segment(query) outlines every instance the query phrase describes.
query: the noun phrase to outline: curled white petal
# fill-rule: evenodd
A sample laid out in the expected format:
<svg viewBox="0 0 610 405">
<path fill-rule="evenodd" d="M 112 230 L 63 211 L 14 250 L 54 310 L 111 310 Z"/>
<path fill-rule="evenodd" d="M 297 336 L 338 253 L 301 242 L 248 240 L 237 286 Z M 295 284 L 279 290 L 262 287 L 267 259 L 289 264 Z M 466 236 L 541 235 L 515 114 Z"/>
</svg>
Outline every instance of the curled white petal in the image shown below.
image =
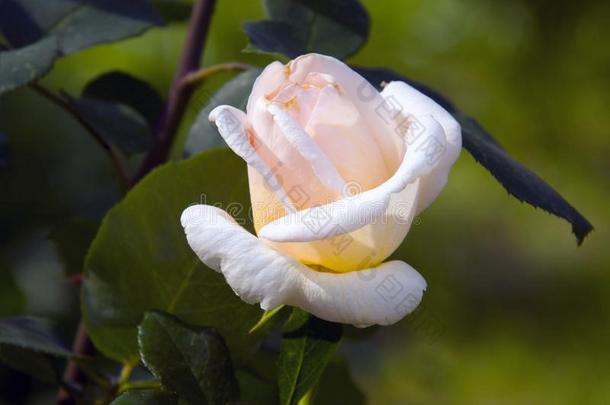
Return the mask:
<svg viewBox="0 0 610 405">
<path fill-rule="evenodd" d="M 438 164 L 432 171 L 420 180 L 420 198 L 417 209 L 418 213 L 430 205 L 440 193 L 446 184 L 450 170 L 459 156 L 462 141 L 460 125 L 450 113 L 432 99 L 406 83 L 398 81 L 393 81 L 386 85 L 380 95 L 386 100 L 394 99 L 409 116 L 415 119 L 415 124 L 412 128 L 417 128 L 417 122 L 419 116 L 431 115 L 441 125 L 446 136 L 445 150 Z M 407 142 L 417 140 L 421 135 L 417 131 L 407 135 Z"/>
<path fill-rule="evenodd" d="M 316 143 L 302 127 L 291 117 L 289 113 L 276 103 L 270 103 L 266 108 L 274 118 L 274 120 L 290 144 L 297 150 L 300 155 L 310 163 L 313 170 L 316 175 L 320 180 L 324 184 L 330 189 L 335 191 L 340 195 L 344 188 L 345 182 L 331 161 Z"/>
<path fill-rule="evenodd" d="M 294 212 L 295 209 L 289 197 L 274 173 L 258 154 L 253 146 L 249 143 L 246 127 L 247 118 L 245 113 L 240 110 L 230 106 L 222 105 L 213 109 L 209 116 L 209 120 L 217 125 L 218 131 L 229 147 L 249 165 L 259 172 L 267 182 L 274 186 L 273 189 L 287 212 Z"/>
<path fill-rule="evenodd" d="M 445 147 L 446 139 L 442 126 L 431 116 L 424 116 L 419 118 L 423 131 L 420 141 L 408 147 L 400 165 L 398 169 L 390 178 L 380 185 L 349 198 L 345 198 L 331 203 L 291 213 L 269 223 L 258 231 L 259 237 L 276 242 L 304 242 L 323 239 L 340 234 L 351 232 L 378 220 L 386 211 L 392 194 L 400 192 L 409 184 L 432 171 L 440 161 L 438 152 L 442 152 Z M 311 227 L 311 219 L 322 219 L 326 222 L 324 227 Z"/>
<path fill-rule="evenodd" d="M 247 303 L 260 303 L 261 308 L 268 310 L 284 304 L 300 307 L 322 319 L 335 322 L 347 323 L 362 327 L 376 324 L 388 325 L 396 322 L 415 309 L 420 302 L 427 284 L 420 274 L 407 264 L 401 261 L 386 262 L 376 267 L 348 273 L 330 273 L 314 271 L 292 258 L 271 248 L 241 227 L 225 212 L 215 207 L 204 205 L 196 205 L 188 208 L 182 213 L 181 222 L 184 227 L 189 245 L 206 265 L 222 273 L 233 290 Z"/>
</svg>

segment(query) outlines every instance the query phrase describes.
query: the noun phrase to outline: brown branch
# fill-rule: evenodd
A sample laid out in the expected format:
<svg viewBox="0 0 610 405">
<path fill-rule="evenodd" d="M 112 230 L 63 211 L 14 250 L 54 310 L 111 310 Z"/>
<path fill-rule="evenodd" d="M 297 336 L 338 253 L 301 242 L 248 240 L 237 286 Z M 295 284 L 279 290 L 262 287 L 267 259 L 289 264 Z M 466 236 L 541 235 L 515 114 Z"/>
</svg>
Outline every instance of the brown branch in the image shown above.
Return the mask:
<svg viewBox="0 0 610 405">
<path fill-rule="evenodd" d="M 114 166 L 118 176 L 119 185 L 122 191 L 126 192 L 129 187 L 128 175 L 119 151 L 112 145 L 106 142 L 101 134 L 83 118 L 79 111 L 75 109 L 72 105 L 63 98 L 38 83 L 33 83 L 29 86 L 39 94 L 59 107 L 68 113 L 91 135 L 96 143 L 106 151 Z"/>
<path fill-rule="evenodd" d="M 148 153 L 133 180 L 132 184 L 136 183 L 158 165 L 166 161 L 183 115 L 193 90 L 191 86 L 182 86 L 183 78 L 199 69 L 204 46 L 213 12 L 217 0 L 199 0 L 195 5 L 192 12 L 185 45 L 175 79 L 170 91 L 166 108 L 159 121 L 155 144 Z"/>
<path fill-rule="evenodd" d="M 93 354 L 94 348 L 88 337 L 84 324 L 80 321 L 78 328 L 73 344 L 72 352 L 80 356 Z M 63 380 L 67 385 L 82 384 L 85 382 L 85 376 L 81 373 L 77 364 L 75 361 L 69 360 L 64 371 Z M 72 395 L 72 393 L 65 388 L 61 387 L 57 397 L 57 405 L 72 405 L 76 402 Z"/>
<path fill-rule="evenodd" d="M 180 63 L 169 96 L 165 111 L 160 118 L 155 137 L 155 143 L 145 158 L 133 181 L 128 184 L 128 188 L 136 183 L 156 166 L 166 161 L 169 151 L 193 89 L 192 85 L 183 85 L 183 79 L 190 74 L 199 70 L 200 62 L 212 15 L 216 4 L 216 0 L 200 0 L 194 5 L 189 23 L 186 41 Z M 87 354 L 93 347 L 88 337 L 84 325 L 81 321 L 73 346 L 74 353 L 78 355 Z M 73 382 L 78 382 L 83 379 L 83 375 L 74 361 L 69 361 L 66 367 L 64 375 L 64 381 L 69 384 Z M 58 398 L 58 404 L 65 405 L 75 403 L 75 399 L 65 390 L 61 388 Z"/>
</svg>

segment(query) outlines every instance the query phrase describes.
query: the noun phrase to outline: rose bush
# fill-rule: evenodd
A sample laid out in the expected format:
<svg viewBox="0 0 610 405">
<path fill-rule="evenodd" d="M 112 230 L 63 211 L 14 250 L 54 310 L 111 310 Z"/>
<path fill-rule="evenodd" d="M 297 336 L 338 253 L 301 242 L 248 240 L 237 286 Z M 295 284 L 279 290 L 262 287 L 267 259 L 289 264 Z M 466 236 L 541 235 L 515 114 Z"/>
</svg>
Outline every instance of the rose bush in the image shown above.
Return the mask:
<svg viewBox="0 0 610 405">
<path fill-rule="evenodd" d="M 196 205 L 185 210 L 181 218 L 189 244 L 205 264 L 222 273 L 235 292 L 246 302 L 259 303 L 266 311 L 284 303 L 297 306 L 323 319 L 363 326 L 394 323 L 416 308 L 427 285 L 422 276 L 404 261 L 383 262 L 403 241 L 414 217 L 435 199 L 446 184 L 449 172 L 461 149 L 461 132 L 458 122 L 435 102 L 403 82 L 390 82 L 380 94 L 363 78 L 339 60 L 319 54 L 307 54 L 284 65 L 276 61 L 269 65 L 256 80 L 248 100 L 246 113 L 229 106 L 219 106 L 209 114 L 227 145 L 247 162 L 254 223 L 258 238 L 241 228 L 226 212 L 212 206 Z"/>
</svg>

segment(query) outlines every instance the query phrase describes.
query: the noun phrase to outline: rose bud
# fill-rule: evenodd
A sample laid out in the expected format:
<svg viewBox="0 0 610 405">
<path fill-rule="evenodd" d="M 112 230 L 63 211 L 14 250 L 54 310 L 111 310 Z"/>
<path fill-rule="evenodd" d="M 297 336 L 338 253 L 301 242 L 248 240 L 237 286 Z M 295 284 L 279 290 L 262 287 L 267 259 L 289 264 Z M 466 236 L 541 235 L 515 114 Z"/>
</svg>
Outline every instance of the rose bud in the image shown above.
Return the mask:
<svg viewBox="0 0 610 405">
<path fill-rule="evenodd" d="M 209 114 L 227 145 L 247 162 L 250 192 L 256 236 L 243 229 L 225 212 L 212 206 L 198 205 L 187 208 L 181 216 L 188 243 L 206 265 L 222 273 L 235 292 L 247 303 L 259 303 L 265 311 L 284 304 L 297 306 L 325 320 L 364 326 L 392 324 L 414 310 L 422 298 L 427 283 L 419 273 L 403 261 L 382 262 L 397 249 L 407 235 L 414 217 L 432 203 L 446 184 L 449 172 L 461 149 L 461 130 L 456 120 L 438 104 L 406 83 L 390 81 L 380 93 L 357 73 L 336 58 L 310 53 L 285 64 L 275 62 L 266 67 L 254 84 L 248 100 L 246 113 L 229 106 L 219 106 Z"/>
</svg>

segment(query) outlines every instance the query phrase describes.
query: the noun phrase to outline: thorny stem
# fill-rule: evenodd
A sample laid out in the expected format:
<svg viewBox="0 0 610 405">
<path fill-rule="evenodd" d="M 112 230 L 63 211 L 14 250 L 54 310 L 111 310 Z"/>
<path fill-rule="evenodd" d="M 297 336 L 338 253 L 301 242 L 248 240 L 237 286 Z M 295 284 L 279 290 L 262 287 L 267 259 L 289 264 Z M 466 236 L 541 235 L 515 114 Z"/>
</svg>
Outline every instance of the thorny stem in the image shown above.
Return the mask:
<svg viewBox="0 0 610 405">
<path fill-rule="evenodd" d="M 213 12 L 217 0 L 199 0 L 194 6 L 189 24 L 185 46 L 173 85 L 170 90 L 169 97 L 165 110 L 161 117 L 157 128 L 155 144 L 145 158 L 131 184 L 136 183 L 155 167 L 166 161 L 178 128 L 190 97 L 193 91 L 193 87 L 182 85 L 184 77 L 199 69 L 204 46 Z"/>
<path fill-rule="evenodd" d="M 253 68 L 254 66 L 248 64 L 236 62 L 229 62 L 215 65 L 195 71 L 183 77 L 180 85 L 188 88 L 193 89 L 204 82 L 208 78 L 213 75 L 220 72 L 233 70 L 244 71 Z"/>
<path fill-rule="evenodd" d="M 186 41 L 181 60 L 169 95 L 169 99 L 165 110 L 160 119 L 155 138 L 155 144 L 144 160 L 138 172 L 130 185 L 132 186 L 154 168 L 166 160 L 174 138 L 189 98 L 192 92 L 192 86 L 181 85 L 184 77 L 199 70 L 200 62 L 212 15 L 216 4 L 216 0 L 200 0 L 194 5 L 189 23 Z M 76 355 L 84 355 L 93 348 L 87 334 L 84 326 L 81 320 L 78 331 L 74 341 L 73 350 Z M 67 382 L 78 382 L 83 376 L 74 361 L 68 361 L 63 379 Z M 75 403 L 75 399 L 70 397 L 66 390 L 61 389 L 58 398 L 58 404 L 65 405 Z M 125 370 L 123 377 L 128 379 L 132 370 Z"/>
<path fill-rule="evenodd" d="M 29 86 L 36 92 L 61 108 L 71 115 L 87 132 L 91 134 L 93 138 L 106 152 L 111 159 L 117 173 L 120 187 L 123 193 L 129 189 L 129 180 L 122 156 L 118 149 L 104 140 L 103 136 L 82 117 L 81 113 L 77 110 L 66 100 L 38 83 L 34 83 Z"/>
</svg>

